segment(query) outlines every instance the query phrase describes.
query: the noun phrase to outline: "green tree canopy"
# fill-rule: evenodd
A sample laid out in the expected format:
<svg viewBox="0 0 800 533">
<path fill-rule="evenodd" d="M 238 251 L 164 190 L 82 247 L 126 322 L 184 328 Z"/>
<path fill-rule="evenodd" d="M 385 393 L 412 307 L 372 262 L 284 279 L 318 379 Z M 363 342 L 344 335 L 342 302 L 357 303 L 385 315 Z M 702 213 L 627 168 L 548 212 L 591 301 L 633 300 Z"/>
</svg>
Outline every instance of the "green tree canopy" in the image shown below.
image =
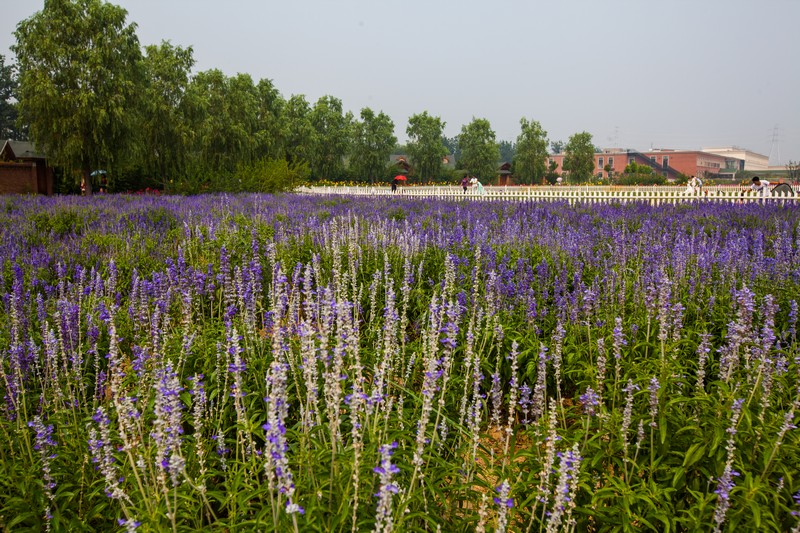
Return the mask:
<svg viewBox="0 0 800 533">
<path fill-rule="evenodd" d="M 458 137 L 456 136 L 449 138 L 443 135 L 442 141 L 448 152 L 454 156 L 456 161 L 460 159 L 461 153 L 460 148 L 458 144 Z"/>
<path fill-rule="evenodd" d="M 449 153 L 443 142 L 443 130 L 446 123 L 439 118 L 429 115 L 427 111 L 409 117 L 406 130 L 409 140 L 407 147 L 409 156 L 417 176 L 424 181 L 437 178 L 441 170 L 443 158 Z"/>
<path fill-rule="evenodd" d="M 564 157 L 563 168 L 569 172 L 569 181 L 575 183 L 581 183 L 587 181 L 592 177 L 594 170 L 594 156 L 595 150 L 592 140 L 591 134 L 587 132 L 581 132 L 571 136 L 564 150 Z"/>
<path fill-rule="evenodd" d="M 459 145 L 463 154 L 459 165 L 470 173 L 484 180 L 492 179 L 496 176 L 498 169 L 498 164 L 500 153 L 495 134 L 491 127 L 490 122 L 486 119 L 473 118 L 471 122 L 463 127 L 459 136 Z"/>
<path fill-rule="evenodd" d="M 256 152 L 258 160 L 265 157 L 273 159 L 281 158 L 285 156 L 283 141 L 284 132 L 282 114 L 286 103 L 272 81 L 268 79 L 261 79 L 256 87 L 258 100 L 256 146 Z"/>
<path fill-rule="evenodd" d="M 344 171 L 345 158 L 351 147 L 353 117 L 351 113 L 344 113 L 341 99 L 330 96 L 323 96 L 315 104 L 310 114 L 311 123 L 315 133 L 312 151 L 311 164 L 312 177 L 316 179 L 338 179 Z"/>
<path fill-rule="evenodd" d="M 640 165 L 633 161 L 627 165 L 624 170 L 624 174 L 630 174 L 649 175 L 653 174 L 653 169 L 648 165 Z"/>
<path fill-rule="evenodd" d="M 310 163 L 311 159 L 311 152 L 316 134 L 310 118 L 311 108 L 304 95 L 292 95 L 287 102 L 282 112 L 283 139 L 285 154 L 288 161 L 293 164 Z"/>
<path fill-rule="evenodd" d="M 193 133 L 192 150 L 196 164 L 215 172 L 230 173 L 240 165 L 250 163 L 254 158 L 256 139 L 258 96 L 250 75 L 240 74 L 234 77 L 228 77 L 218 70 L 214 69 L 198 73 L 189 85 L 186 94 L 186 112 Z"/>
<path fill-rule="evenodd" d="M 171 179 L 179 178 L 185 168 L 186 154 L 191 131 L 184 115 L 184 98 L 189 83 L 190 71 L 194 63 L 192 48 L 183 48 L 164 42 L 160 45 L 147 45 L 144 61 L 145 80 L 140 137 L 142 141 L 142 161 L 144 170 L 156 178 L 165 188 Z"/>
<path fill-rule="evenodd" d="M 523 183 L 532 184 L 537 183 L 543 178 L 547 171 L 548 154 L 547 150 L 548 144 L 547 134 L 538 121 L 522 118 L 520 122 L 521 130 L 516 143 L 517 147 L 514 162 L 514 174 Z"/>
<path fill-rule="evenodd" d="M 15 99 L 17 84 L 13 65 L 6 65 L 4 56 L 0 54 L 0 141 L 7 139 L 19 139 L 20 136 L 16 126 L 17 114 L 17 107 Z"/>
<path fill-rule="evenodd" d="M 498 141 L 499 155 L 499 161 L 504 162 L 512 163 L 515 159 L 517 151 L 517 147 L 516 143 L 504 140 Z"/>
<path fill-rule="evenodd" d="M 387 114 L 382 112 L 376 115 L 370 108 L 363 108 L 360 114 L 361 120 L 356 122 L 354 126 L 354 136 L 351 163 L 352 168 L 361 176 L 369 179 L 370 183 L 374 182 L 376 178 L 381 176 L 386 167 L 387 160 L 392 150 L 396 145 L 397 139 L 394 134 L 394 124 Z"/>
<path fill-rule="evenodd" d="M 45 151 L 53 162 L 68 169 L 81 169 L 90 193 L 92 169 L 111 168 L 128 154 L 135 118 L 131 110 L 136 109 L 141 83 L 141 51 L 134 24 L 126 24 L 127 11 L 117 6 L 98 0 L 45 0 L 43 10 L 18 24 L 15 34 L 17 43 L 12 47 L 19 61 L 19 110 L 22 121 L 30 125 L 30 135 L 39 148 Z"/>
</svg>

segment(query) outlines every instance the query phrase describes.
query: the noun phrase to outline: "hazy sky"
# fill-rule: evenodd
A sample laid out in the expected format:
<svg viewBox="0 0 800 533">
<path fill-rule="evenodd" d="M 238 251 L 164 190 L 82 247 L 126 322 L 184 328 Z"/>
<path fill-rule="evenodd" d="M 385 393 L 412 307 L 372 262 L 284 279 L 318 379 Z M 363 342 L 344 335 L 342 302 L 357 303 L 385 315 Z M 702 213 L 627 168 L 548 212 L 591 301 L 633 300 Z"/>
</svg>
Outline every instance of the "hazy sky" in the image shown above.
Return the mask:
<svg viewBox="0 0 800 533">
<path fill-rule="evenodd" d="M 115 0 L 127 10 L 143 46 L 168 40 L 177 45 L 193 47 L 197 71 L 218 68 L 228 75 L 248 72 L 255 81 L 269 77 L 285 98 L 302 93 L 311 104 L 324 94 L 336 97 L 357 116 L 364 106 L 388 114 L 395 123 L 397 137 L 404 142 L 408 116 L 426 111 L 446 121 L 445 135 L 454 136 L 475 117 L 488 119 L 500 140 L 516 140 L 521 117 L 540 121 L 552 140 L 566 140 L 574 133 L 588 130 L 599 147 L 699 149 L 703 147 L 735 145 L 770 156 L 772 165 L 800 158 L 800 0 L 511 0 L 407 1 L 353 0 Z M 42 8 L 43 0 L 0 0 L 0 51 L 9 63 L 16 24 Z"/>
</svg>

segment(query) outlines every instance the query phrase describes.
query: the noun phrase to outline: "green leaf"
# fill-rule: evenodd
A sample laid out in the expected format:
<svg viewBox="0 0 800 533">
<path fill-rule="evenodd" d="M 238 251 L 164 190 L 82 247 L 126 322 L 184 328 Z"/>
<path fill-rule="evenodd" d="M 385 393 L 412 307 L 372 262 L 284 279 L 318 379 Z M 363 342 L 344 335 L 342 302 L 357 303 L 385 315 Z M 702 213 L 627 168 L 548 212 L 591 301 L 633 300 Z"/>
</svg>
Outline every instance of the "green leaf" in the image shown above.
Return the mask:
<svg viewBox="0 0 800 533">
<path fill-rule="evenodd" d="M 673 488 L 679 488 L 683 486 L 685 482 L 686 471 L 684 467 L 679 467 L 674 470 L 672 485 Z"/>
<path fill-rule="evenodd" d="M 685 455 L 683 463 L 683 467 L 688 467 L 694 464 L 700 460 L 705 453 L 706 449 L 705 445 L 702 443 L 695 443 L 690 446 Z"/>
<path fill-rule="evenodd" d="M 759 503 L 755 500 L 748 500 L 748 504 L 753 515 L 753 519 L 755 523 L 756 528 L 760 529 L 761 523 L 761 507 Z"/>
</svg>

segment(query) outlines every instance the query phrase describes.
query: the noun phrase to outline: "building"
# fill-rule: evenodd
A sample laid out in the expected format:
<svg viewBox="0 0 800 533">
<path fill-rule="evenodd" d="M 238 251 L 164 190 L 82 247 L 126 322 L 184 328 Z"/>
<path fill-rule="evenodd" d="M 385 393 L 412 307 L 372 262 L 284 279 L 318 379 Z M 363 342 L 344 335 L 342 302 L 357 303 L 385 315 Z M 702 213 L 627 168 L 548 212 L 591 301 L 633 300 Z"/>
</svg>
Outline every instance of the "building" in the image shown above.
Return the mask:
<svg viewBox="0 0 800 533">
<path fill-rule="evenodd" d="M 726 167 L 728 161 L 725 156 L 699 151 L 676 150 L 662 149 L 640 152 L 635 150 L 612 148 L 594 154 L 595 164 L 594 175 L 599 178 L 607 178 L 611 175 L 618 175 L 624 172 L 625 167 L 631 163 L 650 166 L 656 174 L 660 174 L 670 181 L 678 179 L 681 175 L 690 176 L 711 177 L 719 175 Z M 549 156 L 549 161 L 556 164 L 555 172 L 562 174 L 564 154 L 554 154 Z"/>
<path fill-rule="evenodd" d="M 53 171 L 47 164 L 45 155 L 37 152 L 31 143 L 21 141 L 5 140 L 0 151 L 0 194 L 38 194 L 53 195 L 54 176 Z"/>
<path fill-rule="evenodd" d="M 498 185 L 502 186 L 513 185 L 513 176 L 511 170 L 512 165 L 508 162 L 503 162 L 500 166 L 498 170 Z"/>
<path fill-rule="evenodd" d="M 735 146 L 711 148 L 702 148 L 703 152 L 709 153 L 722 156 L 726 158 L 726 164 L 724 174 L 733 175 L 738 171 L 746 170 L 761 171 L 769 170 L 769 157 L 765 155 L 760 154 Z"/>
</svg>

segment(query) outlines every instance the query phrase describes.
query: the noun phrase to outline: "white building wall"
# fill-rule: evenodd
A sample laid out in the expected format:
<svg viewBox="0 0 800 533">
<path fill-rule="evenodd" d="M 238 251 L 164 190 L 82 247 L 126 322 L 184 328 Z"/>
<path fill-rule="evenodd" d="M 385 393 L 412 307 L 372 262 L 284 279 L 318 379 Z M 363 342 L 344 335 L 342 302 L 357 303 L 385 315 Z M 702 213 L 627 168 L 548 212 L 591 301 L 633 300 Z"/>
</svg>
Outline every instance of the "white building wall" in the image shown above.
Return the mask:
<svg viewBox="0 0 800 533">
<path fill-rule="evenodd" d="M 765 155 L 760 154 L 738 147 L 720 147 L 718 148 L 702 148 L 701 151 L 718 155 L 728 158 L 734 158 L 744 161 L 744 170 L 752 170 L 756 171 L 769 169 L 769 157 Z"/>
</svg>

